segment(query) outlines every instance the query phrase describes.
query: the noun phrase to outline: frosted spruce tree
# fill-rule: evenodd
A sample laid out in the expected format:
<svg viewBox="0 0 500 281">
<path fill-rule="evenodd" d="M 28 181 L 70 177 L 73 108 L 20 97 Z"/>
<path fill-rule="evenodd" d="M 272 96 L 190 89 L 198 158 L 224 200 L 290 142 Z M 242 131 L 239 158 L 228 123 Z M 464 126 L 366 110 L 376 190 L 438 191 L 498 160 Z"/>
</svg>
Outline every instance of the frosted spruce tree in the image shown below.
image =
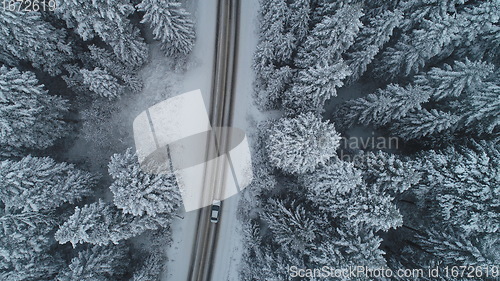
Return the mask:
<svg viewBox="0 0 500 281">
<path fill-rule="evenodd" d="M 332 160 L 331 162 L 319 167 L 314 173 L 304 174 L 301 178 L 302 183 L 307 189 L 310 197 L 323 208 L 328 206 L 331 199 L 339 194 L 346 194 L 362 184 L 361 172 L 354 168 L 353 164 L 345 161 L 338 161 Z"/>
<path fill-rule="evenodd" d="M 63 261 L 48 254 L 53 243 L 50 237 L 55 221 L 50 216 L 35 212 L 15 213 L 6 214 L 2 210 L 0 216 L 0 278 L 3 280 L 43 280 L 48 277 L 53 276 L 59 271 Z"/>
<path fill-rule="evenodd" d="M 343 86 L 343 81 L 351 72 L 343 60 L 341 55 L 354 43 L 354 39 L 358 32 L 362 24 L 359 18 L 362 17 L 361 6 L 357 5 L 346 5 L 341 8 L 332 16 L 325 16 L 320 23 L 316 24 L 314 28 L 309 34 L 302 45 L 298 49 L 294 64 L 298 68 L 297 77 L 294 81 L 293 86 L 284 93 L 283 102 L 284 107 L 292 113 L 297 113 L 311 111 L 318 112 L 322 112 L 322 108 L 326 100 L 336 95 L 336 88 Z"/>
<path fill-rule="evenodd" d="M 123 274 L 127 271 L 128 255 L 128 247 L 122 244 L 120 245 L 96 246 L 90 246 L 85 250 L 78 252 L 77 256 L 71 259 L 71 262 L 68 267 L 58 274 L 56 280 L 61 281 L 86 280 L 117 280 L 123 278 Z"/>
<path fill-rule="evenodd" d="M 117 207 L 123 210 L 124 213 L 140 216 L 146 214 L 150 216 L 155 216 L 160 213 L 164 213 L 170 215 L 176 211 L 181 201 L 179 189 L 176 182 L 175 175 L 157 175 L 149 174 L 143 171 L 140 166 L 136 154 L 129 148 L 122 154 L 114 154 L 108 166 L 109 174 L 113 177 L 114 181 L 110 187 L 114 197 L 114 202 Z"/>
<path fill-rule="evenodd" d="M 116 98 L 122 95 L 123 91 L 123 86 L 119 84 L 118 80 L 106 71 L 97 67 L 93 70 L 88 70 L 84 69 L 80 70 L 80 71 L 83 76 L 83 84 L 86 85 L 89 89 L 100 97 L 111 99 Z"/>
<path fill-rule="evenodd" d="M 394 120 L 400 119 L 405 116 L 411 111 L 421 109 L 422 103 L 427 102 L 430 96 L 429 92 L 411 85 L 404 87 L 398 85 L 390 84 L 384 89 L 380 89 L 375 93 L 369 94 L 365 97 L 347 101 L 343 106 L 347 108 L 347 112 L 340 110 L 337 113 L 338 121 L 342 122 L 345 127 L 351 126 L 356 123 L 364 125 L 371 125 L 377 127 L 385 125 Z"/>
<path fill-rule="evenodd" d="M 64 244 L 70 241 L 75 248 L 78 243 L 88 243 L 98 245 L 118 244 L 121 240 L 128 239 L 142 233 L 146 230 L 152 230 L 167 226 L 170 221 L 170 216 L 166 217 L 159 214 L 155 217 L 147 216 L 136 217 L 132 215 L 125 214 L 113 205 L 99 200 L 98 202 L 75 208 L 75 213 L 62 225 L 59 228 L 55 234 L 55 238 L 59 243 Z"/>
<path fill-rule="evenodd" d="M 320 230 L 317 226 L 317 223 L 314 218 L 307 214 L 305 207 L 293 202 L 284 202 L 270 199 L 265 209 L 261 215 L 264 222 L 266 222 L 270 230 L 273 234 L 273 238 L 274 242 L 282 247 L 284 251 L 290 254 L 297 253 L 301 254 L 312 250 Z"/>
<path fill-rule="evenodd" d="M 66 62 L 71 59 L 72 51 L 70 44 L 67 43 L 65 29 L 56 29 L 51 25 L 43 20 L 40 13 L 36 12 L 31 12 L 17 11 L 20 7 L 20 2 L 8 3 L 15 6 L 16 11 L 4 8 L 0 10 L 0 51 L 0 61 L 8 65 L 17 65 L 22 61 L 28 61 L 36 68 L 44 70 L 53 76 L 61 73 L 62 65 Z"/>
<path fill-rule="evenodd" d="M 118 79 L 129 89 L 134 92 L 140 92 L 143 87 L 143 83 L 139 77 L 137 77 L 137 72 L 133 68 L 122 62 L 116 57 L 116 55 L 106 49 L 100 48 L 92 44 L 89 48 L 91 54 L 90 56 L 93 64 L 104 70 Z"/>
<path fill-rule="evenodd" d="M 356 40 L 347 54 L 348 58 L 346 62 L 351 70 L 351 74 L 349 77 L 349 82 L 353 82 L 359 79 L 367 69 L 367 67 L 373 60 L 385 43 L 389 41 L 393 34 L 394 29 L 398 27 L 403 19 L 402 11 L 396 10 L 394 11 L 386 11 L 370 19 L 369 24 L 362 27 Z"/>
<path fill-rule="evenodd" d="M 54 141 L 66 134 L 66 125 L 63 119 L 63 115 L 67 112 L 68 108 L 67 102 L 61 98 L 56 96 L 50 96 L 44 86 L 39 84 L 33 72 L 21 72 L 15 68 L 8 68 L 3 65 L 0 69 L 0 145 L 21 148 L 43 149 L 52 145 Z"/>
<path fill-rule="evenodd" d="M 339 145 L 340 138 L 333 125 L 328 122 L 325 122 L 311 113 L 305 113 L 293 118 L 281 118 L 269 129 L 269 137 L 266 143 L 266 148 L 269 158 L 271 164 L 287 173 L 295 174 L 299 174 L 315 170 L 317 166 L 324 163 L 329 159 L 336 155 L 336 149 Z"/>
<path fill-rule="evenodd" d="M 73 165 L 65 163 L 57 163 L 52 159 L 48 157 L 39 158 L 39 157 L 26 156 L 19 161 L 7 160 L 0 162 L 0 184 L 3 188 L 0 191 L 0 199 L 7 210 L 36 211 L 54 209 L 66 203 L 74 203 L 82 198 L 91 194 L 91 189 L 95 184 L 95 178 L 89 173 L 76 169 Z"/>
<path fill-rule="evenodd" d="M 134 272 L 133 276 L 129 281 L 146 281 L 155 280 L 159 279 L 164 269 L 165 265 L 165 259 L 159 254 L 155 253 L 149 255 L 142 263 L 139 269 Z"/>
<path fill-rule="evenodd" d="M 343 81 L 351 72 L 346 64 L 342 61 L 337 63 L 331 64 L 325 61 L 320 61 L 314 66 L 307 69 L 301 70 L 297 73 L 297 78 L 291 89 L 285 92 L 283 105 L 290 113 L 311 112 L 322 113 L 324 104 L 329 98 L 337 96 L 336 89 L 343 86 Z"/>
<path fill-rule="evenodd" d="M 360 152 L 359 154 L 355 155 L 353 163 L 356 168 L 362 172 L 362 176 L 367 184 L 376 186 L 378 190 L 388 193 L 392 195 L 397 195 L 402 193 L 419 183 L 421 178 L 421 167 L 416 161 L 405 159 L 394 154 L 378 151 L 374 152 L 368 151 L 370 152 Z"/>
<path fill-rule="evenodd" d="M 431 151 L 423 153 L 421 157 L 425 160 L 422 170 L 423 178 L 416 192 L 422 205 L 427 201 L 435 202 L 440 207 L 433 214 L 437 220 L 442 221 L 448 225 L 460 228 L 466 233 L 498 233 L 500 222 L 500 217 L 497 210 L 500 205 L 500 201 L 497 195 L 499 191 L 499 169 L 500 153 L 498 149 L 498 145 L 493 142 L 482 141 L 477 143 L 473 142 L 466 146 L 460 146 L 456 148 L 451 147 L 442 151 Z"/>
<path fill-rule="evenodd" d="M 337 267 L 347 268 L 350 266 L 365 266 L 375 268 L 385 266 L 385 260 L 383 256 L 384 252 L 380 248 L 382 239 L 376 235 L 372 230 L 362 225 L 346 228 L 337 228 L 331 235 L 329 239 L 317 245 L 317 250 L 310 256 L 311 264 L 322 267 L 327 264 Z"/>
<path fill-rule="evenodd" d="M 68 27 L 73 28 L 85 41 L 93 39 L 97 35 L 106 43 L 111 46 L 114 52 L 121 61 L 132 67 L 139 67 L 148 59 L 148 49 L 142 38 L 140 37 L 138 29 L 133 26 L 128 18 L 135 10 L 129 0 L 121 0 L 112 2 L 104 0 L 91 1 L 79 0 L 73 1 L 57 0 L 57 7 L 56 12 L 62 19 L 66 21 Z"/>
<path fill-rule="evenodd" d="M 314 28 L 309 35 L 303 45 L 299 48 L 295 65 L 302 69 L 306 69 L 312 67 L 323 60 L 329 63 L 334 63 L 338 62 L 344 52 L 353 44 L 362 24 L 359 18 L 363 15 L 360 5 L 346 5 L 339 9 L 332 15 L 325 16 L 320 23 L 316 24 Z"/>
<path fill-rule="evenodd" d="M 328 164 L 325 168 L 318 169 L 312 174 L 303 176 L 303 181 L 307 191 L 305 195 L 317 208 L 330 216 L 334 220 L 345 225 L 354 227 L 359 224 L 363 224 L 367 227 L 376 231 L 381 230 L 386 231 L 392 228 L 399 227 L 402 223 L 402 217 L 396 207 L 392 202 L 394 198 L 384 191 L 379 190 L 376 185 L 367 185 L 363 180 L 360 172 L 356 170 L 352 164 L 339 162 L 341 163 Z"/>
<path fill-rule="evenodd" d="M 141 23 L 147 23 L 153 31 L 154 39 L 158 40 L 162 43 L 161 48 L 168 56 L 184 56 L 190 53 L 194 45 L 195 39 L 195 34 L 194 23 L 189 13 L 182 7 L 180 2 L 156 0 L 142 0 L 137 6 L 138 10 L 145 12 Z"/>
</svg>

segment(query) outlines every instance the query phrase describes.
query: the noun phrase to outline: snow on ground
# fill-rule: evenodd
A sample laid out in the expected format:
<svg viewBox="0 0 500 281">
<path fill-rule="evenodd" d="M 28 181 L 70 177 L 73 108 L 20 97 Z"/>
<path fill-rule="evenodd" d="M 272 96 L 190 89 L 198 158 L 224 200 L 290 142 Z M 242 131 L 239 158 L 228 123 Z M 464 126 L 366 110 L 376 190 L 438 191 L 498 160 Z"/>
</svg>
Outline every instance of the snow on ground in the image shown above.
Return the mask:
<svg viewBox="0 0 500 281">
<path fill-rule="evenodd" d="M 212 84 L 213 60 L 215 49 L 215 39 L 217 4 L 217 0 L 195 0 L 187 2 L 187 8 L 193 15 L 196 20 L 196 42 L 191 57 L 192 64 L 179 84 L 179 94 L 182 93 L 200 89 L 204 100 L 205 106 L 208 109 L 210 105 L 210 92 Z M 179 218 L 174 219 L 172 225 L 172 244 L 166 249 L 166 253 L 168 260 L 163 274 L 160 280 L 171 281 L 186 280 L 189 272 L 190 261 L 197 222 L 197 211 L 185 212 L 183 208 L 179 214 Z"/>
</svg>

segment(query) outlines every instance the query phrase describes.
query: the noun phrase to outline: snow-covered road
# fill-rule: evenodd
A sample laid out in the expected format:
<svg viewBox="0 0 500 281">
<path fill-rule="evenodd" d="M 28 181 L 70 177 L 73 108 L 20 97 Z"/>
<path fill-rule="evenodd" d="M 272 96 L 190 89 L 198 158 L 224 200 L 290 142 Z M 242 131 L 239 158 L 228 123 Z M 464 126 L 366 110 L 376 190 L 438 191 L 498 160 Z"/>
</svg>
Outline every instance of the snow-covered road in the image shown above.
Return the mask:
<svg viewBox="0 0 500 281">
<path fill-rule="evenodd" d="M 192 55 L 195 66 L 188 71 L 181 85 L 181 92 L 186 92 L 201 88 L 207 111 L 210 104 L 210 93 L 212 84 L 213 64 L 213 55 L 215 51 L 215 37 L 217 0 L 198 0 L 190 3 L 190 8 L 196 18 L 197 41 Z M 247 131 L 249 115 L 256 111 L 252 103 L 252 91 L 253 73 L 251 67 L 253 54 L 257 43 L 256 31 L 257 27 L 257 21 L 258 1 L 241 1 L 241 9 L 237 69 L 236 90 L 234 104 L 233 126 Z M 228 280 L 233 281 L 238 280 L 238 266 L 241 258 L 242 248 L 240 228 L 237 213 L 239 195 L 224 200 L 218 234 L 218 240 L 212 276 L 212 280 Z M 197 220 L 197 211 L 179 213 L 184 219 L 175 219 L 172 226 L 173 240 L 171 246 L 166 249 L 168 260 L 162 280 L 175 281 L 186 280 L 190 269 L 190 258 L 193 250 Z"/>
</svg>

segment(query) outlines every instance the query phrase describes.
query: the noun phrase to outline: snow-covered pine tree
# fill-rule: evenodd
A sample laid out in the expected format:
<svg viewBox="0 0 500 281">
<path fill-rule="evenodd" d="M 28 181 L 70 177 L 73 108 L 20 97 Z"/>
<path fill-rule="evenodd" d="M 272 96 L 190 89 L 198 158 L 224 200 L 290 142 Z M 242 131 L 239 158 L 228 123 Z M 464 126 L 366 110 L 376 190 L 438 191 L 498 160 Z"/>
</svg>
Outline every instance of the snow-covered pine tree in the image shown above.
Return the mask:
<svg viewBox="0 0 500 281">
<path fill-rule="evenodd" d="M 311 251 L 314 247 L 315 242 L 318 235 L 319 229 L 315 220 L 302 205 L 292 202 L 285 202 L 271 199 L 265 206 L 265 208 L 261 214 L 261 217 L 268 226 L 272 233 L 274 243 L 281 246 L 285 252 L 287 252 L 291 255 L 295 254 L 302 255 L 306 254 Z"/>
<path fill-rule="evenodd" d="M 416 241 L 419 246 L 432 255 L 434 259 L 438 259 L 443 265 L 456 266 L 495 266 L 500 260 L 497 253 L 500 249 L 500 238 L 496 235 L 489 235 L 474 237 L 468 236 L 451 228 L 445 228 L 438 230 L 436 225 L 434 228 L 427 228 L 423 234 L 417 234 Z"/>
<path fill-rule="evenodd" d="M 406 116 L 399 120 L 391 126 L 391 132 L 396 135 L 406 140 L 417 139 L 427 136 L 443 133 L 447 131 L 452 131 L 459 121 L 459 117 L 453 114 L 434 109 L 429 110 L 423 109 L 410 112 Z"/>
<path fill-rule="evenodd" d="M 320 267 L 327 264 L 337 268 L 347 268 L 350 266 L 364 266 L 376 268 L 385 266 L 385 260 L 383 256 L 384 252 L 380 248 L 382 239 L 376 235 L 371 229 L 361 225 L 356 225 L 358 226 L 345 228 L 337 228 L 332 236 L 317 246 L 317 250 L 310 257 L 311 263 Z"/>
<path fill-rule="evenodd" d="M 83 76 L 83 83 L 89 87 L 89 89 L 97 95 L 101 97 L 107 98 L 111 100 L 118 97 L 122 95 L 124 89 L 122 85 L 120 85 L 117 79 L 104 70 L 97 67 L 93 70 L 81 69 L 80 72 Z"/>
<path fill-rule="evenodd" d="M 297 45 L 300 45 L 306 38 L 309 32 L 311 5 L 310 0 L 294 0 L 290 5 L 291 18 L 289 24 L 292 32 L 297 41 Z"/>
<path fill-rule="evenodd" d="M 0 184 L 3 188 L 0 191 L 0 199 L 7 210 L 37 211 L 57 208 L 65 203 L 73 203 L 79 200 L 83 197 L 90 195 L 91 189 L 95 183 L 94 177 L 89 173 L 76 169 L 73 165 L 66 163 L 57 163 L 52 159 L 48 157 L 38 158 L 39 157 L 26 156 L 19 161 L 7 160 L 0 162 Z"/>
<path fill-rule="evenodd" d="M 148 54 L 148 50 L 146 45 L 141 38 L 137 29 L 133 26 L 128 18 L 135 10 L 129 0 L 110 1 L 102 0 L 91 1 L 79 0 L 71 1 L 57 0 L 57 7 L 56 12 L 62 19 L 66 21 L 68 27 L 73 28 L 85 41 L 90 40 L 97 35 L 106 43 L 112 47 L 114 52 L 121 61 L 133 67 L 139 67 L 147 60 Z"/>
<path fill-rule="evenodd" d="M 4 8 L 0 10 L 0 42 L 0 61 L 10 65 L 15 65 L 19 62 L 12 60 L 12 56 L 21 61 L 29 61 L 34 67 L 44 70 L 53 76 L 59 74 L 64 63 L 71 59 L 72 54 L 72 50 L 66 39 L 66 35 L 63 29 L 56 29 L 47 22 L 42 19 L 40 13 L 32 11 L 33 12 L 18 11 L 22 2 L 18 2 L 8 3 L 15 6 L 16 11 Z"/>
<path fill-rule="evenodd" d="M 398 77 L 407 77 L 418 72 L 428 63 L 431 58 L 453 50 L 453 42 L 459 38 L 460 29 L 456 18 L 445 13 L 444 15 L 422 20 L 420 28 L 413 30 L 411 34 L 405 35 L 392 47 L 387 48 L 383 53 L 382 56 L 375 66 L 374 74 L 383 79 L 392 80 Z"/>
<path fill-rule="evenodd" d="M 480 86 L 469 92 L 467 98 L 462 102 L 455 102 L 452 106 L 462 117 L 458 125 L 466 130 L 464 131 L 475 133 L 479 135 L 484 134 L 497 134 L 500 127 L 500 115 L 498 114 L 500 111 L 500 84 L 491 82 L 485 82 Z"/>
<path fill-rule="evenodd" d="M 266 143 L 266 147 L 271 164 L 287 173 L 296 174 L 314 171 L 318 165 L 323 164 L 329 159 L 336 155 L 336 150 L 339 145 L 340 138 L 333 125 L 328 122 L 324 122 L 312 113 L 301 114 L 294 118 L 282 118 L 274 123 L 269 132 L 269 137 Z"/>
<path fill-rule="evenodd" d="M 427 72 L 420 74 L 415 77 L 414 84 L 415 84 L 422 88 L 428 89 L 431 93 L 433 99 L 440 100 L 447 98 L 452 98 L 461 96 L 463 92 L 473 90 L 481 86 L 484 81 L 491 79 L 494 75 L 495 67 L 490 63 L 479 61 L 471 61 L 466 58 L 465 61 L 455 61 L 453 65 L 444 64 L 441 68 L 434 67 Z"/>
<path fill-rule="evenodd" d="M 123 280 L 124 276 L 122 275 L 127 271 L 128 259 L 128 248 L 123 244 L 119 245 L 97 246 L 90 246 L 86 249 L 79 252 L 77 256 L 72 259 L 68 267 L 58 274 L 56 280 L 59 281 L 69 281 L 80 280 L 84 281 L 99 280 Z"/>
<path fill-rule="evenodd" d="M 302 69 L 307 69 L 317 64 L 322 60 L 331 64 L 336 62 L 340 59 L 342 54 L 353 44 L 356 37 L 362 24 L 360 18 L 363 14 L 361 10 L 361 5 L 356 4 L 346 5 L 336 11 L 335 15 L 329 15 L 324 17 L 321 22 L 316 25 L 309 35 L 304 43 L 299 49 L 295 62 L 296 66 Z"/>
<path fill-rule="evenodd" d="M 114 76 L 119 78 L 128 88 L 134 92 L 138 92 L 142 90 L 143 86 L 141 79 L 136 76 L 136 73 L 133 68 L 131 68 L 119 60 L 116 55 L 107 50 L 98 47 L 92 44 L 89 48 L 91 55 L 91 59 L 93 60 L 94 64 L 103 69 Z"/>
<path fill-rule="evenodd" d="M 257 105 L 263 110 L 274 109 L 278 107 L 281 101 L 283 94 L 292 80 L 294 72 L 289 66 L 278 67 L 278 68 L 273 65 L 263 66 L 258 66 L 254 65 L 255 72 L 257 77 L 254 84 L 254 98 Z M 256 57 L 258 52 L 256 51 Z"/>
<path fill-rule="evenodd" d="M 56 96 L 50 96 L 43 86 L 39 84 L 33 72 L 21 72 L 15 68 L 8 68 L 3 65 L 0 69 L 0 145 L 10 146 L 17 148 L 24 148 L 43 149 L 52 145 L 54 141 L 66 134 L 67 125 L 62 120 L 63 115 L 68 109 L 67 102 L 61 98 Z"/>
<path fill-rule="evenodd" d="M 311 111 L 317 113 L 322 113 L 324 104 L 328 99 L 337 96 L 336 89 L 343 86 L 343 80 L 351 73 L 348 66 L 341 60 L 333 64 L 323 60 L 318 62 L 315 66 L 305 69 L 299 71 L 293 87 L 285 92 L 283 99 L 283 105 L 291 114 Z"/>
<path fill-rule="evenodd" d="M 500 1 L 496 0 L 484 1 L 473 3 L 473 5 L 467 5 L 463 8 L 463 12 L 459 16 L 459 21 L 462 34 L 462 40 L 457 44 L 460 44 L 459 49 L 457 52 L 457 57 L 468 57 L 479 60 L 486 60 L 499 62 L 500 44 L 500 27 L 498 24 L 500 21 L 498 14 L 500 10 Z"/>
<path fill-rule="evenodd" d="M 145 281 L 158 280 L 160 277 L 160 275 L 163 271 L 165 263 L 165 258 L 160 255 L 162 254 L 157 253 L 153 253 L 148 256 L 141 265 L 141 266 L 138 270 L 134 272 L 133 276 L 129 281 Z"/>
<path fill-rule="evenodd" d="M 59 264 L 52 259 L 47 253 L 52 245 L 52 239 L 50 239 L 50 234 L 56 222 L 48 216 L 37 212 L 16 213 L 6 214 L 2 212 L 2 216 L 0 216 L 0 277 L 4 280 L 29 280 L 27 279 L 8 279 L 4 277 L 11 275 L 20 277 L 27 275 L 40 278 L 50 276 L 57 272 Z M 42 263 L 53 262 L 52 266 L 44 267 L 40 265 L 33 268 L 28 267 L 38 262 Z"/>
<path fill-rule="evenodd" d="M 296 39 L 288 27 L 289 21 L 290 10 L 285 0 L 272 0 L 270 1 L 260 1 L 261 6 L 260 34 L 259 36 L 260 40 L 258 48 L 263 49 L 261 45 L 266 45 L 269 51 L 261 53 L 264 56 L 256 56 L 254 60 L 259 60 L 270 61 L 270 63 L 277 65 L 290 62 L 294 50 L 296 46 Z M 269 66 L 269 63 L 264 64 Z M 256 64 L 260 64 L 258 61 Z"/>
<path fill-rule="evenodd" d="M 403 159 L 393 154 L 380 151 L 375 152 L 363 152 L 355 156 L 353 163 L 356 168 L 362 171 L 363 178 L 368 185 L 375 185 L 378 190 L 394 195 L 399 194 L 418 184 L 421 178 L 420 166 L 414 161 Z"/>
<path fill-rule="evenodd" d="M 467 233 L 497 233 L 500 226 L 500 215 L 497 210 L 500 206 L 500 201 L 498 195 L 500 187 L 499 179 L 500 171 L 500 154 L 497 144 L 493 141 L 481 141 L 479 142 L 472 142 L 466 146 L 450 147 L 440 152 L 432 151 L 424 153 L 419 157 L 425 161 L 422 167 L 423 178 L 416 193 L 422 206 L 426 206 L 426 202 L 436 202 L 432 205 L 438 205 L 438 212 L 433 212 L 430 216 L 437 216 L 435 220 L 442 221 L 444 225 L 454 226 L 461 229 Z"/>
<path fill-rule="evenodd" d="M 170 217 L 165 217 L 159 214 L 155 217 L 147 216 L 137 217 L 124 213 L 113 205 L 99 200 L 98 202 L 75 208 L 75 212 L 58 230 L 55 234 L 55 239 L 61 244 L 71 242 L 74 247 L 78 244 L 83 242 L 99 245 L 117 244 L 122 240 L 131 238 L 140 234 L 147 230 L 151 230 L 158 229 L 167 225 L 170 221 Z"/>
<path fill-rule="evenodd" d="M 114 154 L 108 166 L 109 174 L 113 177 L 114 181 L 110 187 L 114 197 L 114 202 L 117 207 L 123 210 L 124 213 L 140 216 L 146 214 L 150 216 L 155 216 L 159 213 L 163 213 L 166 215 L 172 215 L 178 209 L 181 199 L 179 189 L 176 182 L 175 175 L 157 175 L 149 174 L 143 171 L 140 166 L 136 154 L 129 148 L 122 154 Z"/>
<path fill-rule="evenodd" d="M 315 172 L 307 174 L 301 175 L 301 182 L 307 190 L 307 196 L 311 201 L 315 202 L 319 205 L 325 207 L 329 206 L 330 200 L 338 194 L 345 194 L 356 188 L 362 184 L 362 178 L 361 173 L 358 169 L 354 168 L 353 164 L 345 161 L 333 160 L 323 166 L 320 166 Z"/>
<path fill-rule="evenodd" d="M 144 16 L 141 23 L 147 23 L 153 31 L 154 39 L 159 40 L 162 44 L 161 49 L 169 56 L 174 56 L 179 55 L 184 56 L 190 53 L 194 45 L 195 39 L 195 33 L 194 24 L 189 13 L 182 7 L 180 2 L 156 0 L 143 0 L 136 6 L 138 10 L 145 12 Z"/>
<path fill-rule="evenodd" d="M 345 126 L 349 126 L 357 123 L 365 125 L 384 126 L 393 120 L 397 120 L 407 115 L 412 110 L 421 110 L 421 104 L 428 101 L 430 96 L 429 92 L 421 88 L 410 85 L 403 87 L 394 84 L 390 84 L 384 89 L 379 89 L 376 93 L 368 95 L 364 97 L 345 102 L 346 112 L 336 112 L 339 121 Z"/>
<path fill-rule="evenodd" d="M 374 57 L 378 54 L 380 50 L 389 40 L 392 37 L 393 31 L 400 23 L 403 17 L 401 10 L 388 11 L 390 10 L 384 12 L 370 19 L 369 25 L 363 26 L 357 38 L 355 43 L 347 54 L 348 58 L 346 62 L 349 66 L 352 72 L 348 79 L 350 83 L 354 82 L 360 78 L 366 70 L 368 65 L 373 61 Z"/>
</svg>

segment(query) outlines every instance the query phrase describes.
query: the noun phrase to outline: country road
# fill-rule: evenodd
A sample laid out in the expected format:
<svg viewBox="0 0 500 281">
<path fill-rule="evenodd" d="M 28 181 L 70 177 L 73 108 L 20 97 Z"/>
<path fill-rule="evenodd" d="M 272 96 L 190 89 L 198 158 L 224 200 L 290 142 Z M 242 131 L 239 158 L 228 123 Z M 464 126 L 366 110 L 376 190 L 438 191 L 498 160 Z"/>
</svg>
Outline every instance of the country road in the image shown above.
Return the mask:
<svg viewBox="0 0 500 281">
<path fill-rule="evenodd" d="M 216 38 L 216 47 L 214 60 L 213 79 L 210 108 L 209 114 L 212 127 L 230 127 L 232 122 L 233 95 L 235 86 L 236 68 L 236 58 L 238 27 L 239 0 L 219 0 L 217 11 Z M 223 220 L 222 215 L 218 224 L 210 223 L 210 206 L 199 209 L 196 231 L 195 245 L 191 257 L 188 281 L 202 281 L 211 280 L 212 268 L 214 264 L 214 255 L 217 244 L 217 238 L 220 224 Z M 205 181 L 209 183 L 203 196 L 209 199 L 221 199 L 226 179 L 225 171 L 227 163 L 226 158 L 222 158 L 221 161 L 217 161 L 214 166 L 207 165 L 205 172 Z M 215 134 L 216 146 L 219 151 L 227 151 L 230 136 L 227 130 L 216 130 Z"/>
<path fill-rule="evenodd" d="M 231 126 L 245 130 L 247 126 L 247 111 L 251 102 L 251 85 L 253 77 L 251 65 L 255 39 L 254 25 L 249 23 L 254 20 L 258 6 L 257 2 L 242 3 L 238 0 L 197 0 L 191 8 L 197 19 L 197 42 L 193 51 L 193 58 L 197 66 L 190 69 L 186 75 L 180 89 L 181 93 L 201 89 L 212 128 Z M 169 259 L 162 280 L 237 280 L 238 264 L 241 256 L 238 252 L 240 248 L 239 223 L 236 218 L 239 196 L 235 195 L 223 200 L 220 219 L 217 224 L 210 223 L 210 206 L 194 211 L 187 212 L 180 209 L 179 217 L 172 222 L 172 244 L 165 250 Z M 205 163 L 205 169 L 203 177 L 204 186 L 201 201 L 210 203 L 215 199 L 219 199 L 221 194 L 234 189 L 235 183 L 234 179 L 224 167 L 226 160 L 213 165 Z M 228 141 L 227 131 L 214 130 L 218 149 L 223 152 Z M 239 29 L 238 23 L 240 4 L 251 12 L 242 15 L 246 25 Z M 243 53 L 237 53 L 238 45 L 242 45 Z M 207 140 L 207 148 L 214 147 Z M 237 72 L 241 76 L 236 80 Z M 242 31 L 243 37 L 238 35 Z"/>
</svg>

